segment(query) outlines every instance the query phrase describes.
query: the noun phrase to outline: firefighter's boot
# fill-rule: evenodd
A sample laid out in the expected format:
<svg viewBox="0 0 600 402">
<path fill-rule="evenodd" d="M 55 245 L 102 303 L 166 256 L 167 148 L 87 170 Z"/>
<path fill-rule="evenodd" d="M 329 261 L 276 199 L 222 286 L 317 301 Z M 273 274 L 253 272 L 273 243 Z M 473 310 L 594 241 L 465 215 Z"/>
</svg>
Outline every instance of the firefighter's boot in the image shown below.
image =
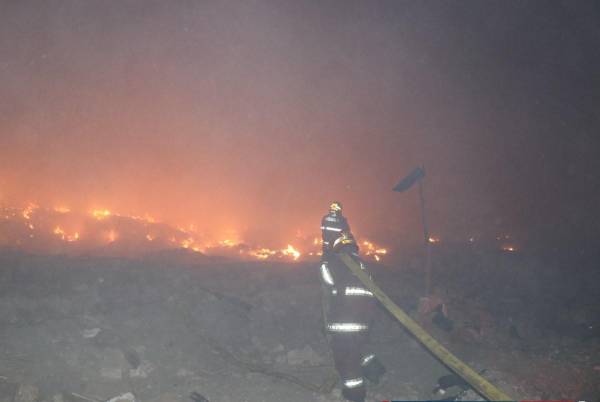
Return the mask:
<svg viewBox="0 0 600 402">
<path fill-rule="evenodd" d="M 342 390 L 342 396 L 347 400 L 353 402 L 365 402 L 366 394 L 366 389 L 364 385 L 356 388 L 345 388 L 345 386 Z"/>
<path fill-rule="evenodd" d="M 370 355 L 365 357 L 361 363 L 361 367 L 363 376 L 373 384 L 379 384 L 382 377 L 385 374 L 386 370 L 382 363 L 374 355 Z"/>
</svg>

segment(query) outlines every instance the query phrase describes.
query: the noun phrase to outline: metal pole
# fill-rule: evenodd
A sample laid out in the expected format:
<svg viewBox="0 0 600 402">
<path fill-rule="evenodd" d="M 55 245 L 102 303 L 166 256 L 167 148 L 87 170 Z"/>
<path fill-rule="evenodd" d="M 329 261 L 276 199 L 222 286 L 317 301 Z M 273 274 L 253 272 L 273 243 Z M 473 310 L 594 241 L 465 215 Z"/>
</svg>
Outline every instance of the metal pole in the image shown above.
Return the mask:
<svg viewBox="0 0 600 402">
<path fill-rule="evenodd" d="M 430 295 L 431 287 L 431 246 L 429 238 L 429 234 L 426 215 L 426 209 L 423 184 L 423 178 L 419 182 L 419 193 L 421 208 L 422 222 L 424 234 L 425 248 L 425 266 L 426 278 L 425 295 L 428 296 Z"/>
</svg>

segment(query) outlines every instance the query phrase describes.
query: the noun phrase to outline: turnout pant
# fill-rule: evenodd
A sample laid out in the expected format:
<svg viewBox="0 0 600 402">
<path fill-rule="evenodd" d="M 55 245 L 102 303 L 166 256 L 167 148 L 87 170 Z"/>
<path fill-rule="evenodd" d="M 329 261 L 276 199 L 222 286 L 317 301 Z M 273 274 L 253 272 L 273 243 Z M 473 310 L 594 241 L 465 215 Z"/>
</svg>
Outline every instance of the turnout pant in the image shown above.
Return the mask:
<svg viewBox="0 0 600 402">
<path fill-rule="evenodd" d="M 321 262 L 321 274 L 323 286 L 323 295 L 325 326 L 332 350 L 336 368 L 342 380 L 342 391 L 345 398 L 352 401 L 363 402 L 366 394 L 366 385 L 363 376 L 363 369 L 375 356 L 366 350 L 370 322 L 375 301 L 372 294 L 360 283 L 338 257 L 334 255 L 328 257 Z"/>
</svg>

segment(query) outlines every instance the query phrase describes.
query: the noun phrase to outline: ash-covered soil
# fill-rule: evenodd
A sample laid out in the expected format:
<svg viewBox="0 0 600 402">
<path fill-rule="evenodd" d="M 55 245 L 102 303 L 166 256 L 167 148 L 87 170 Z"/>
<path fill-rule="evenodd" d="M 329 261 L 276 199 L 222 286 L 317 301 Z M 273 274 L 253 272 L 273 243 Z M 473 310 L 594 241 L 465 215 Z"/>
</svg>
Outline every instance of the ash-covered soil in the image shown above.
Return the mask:
<svg viewBox="0 0 600 402">
<path fill-rule="evenodd" d="M 0 402 L 67 401 L 104 401 L 129 393 L 142 402 L 190 401 L 190 393 L 196 392 L 212 402 L 341 401 L 338 381 L 321 321 L 320 288 L 316 263 L 283 263 L 227 261 L 179 252 L 160 253 L 136 260 L 92 257 L 37 256 L 5 251 L 0 256 Z M 508 394 L 518 399 L 550 397 L 587 397 L 589 401 L 598 399 L 598 338 L 592 332 L 561 334 L 547 330 L 536 316 L 539 305 L 535 295 L 513 281 L 533 279 L 513 274 L 532 261 L 489 256 L 477 258 L 447 254 L 437 255 L 435 297 L 445 305 L 454 328 L 449 332 L 433 322 L 434 314 L 418 315 L 417 310 L 423 279 L 416 268 L 420 261 L 408 258 L 394 267 L 373 266 L 373 278 L 396 302 L 414 316 L 445 345 Z M 371 346 L 389 370 L 381 384 L 369 386 L 369 400 L 399 399 L 406 400 L 443 398 L 431 393 L 439 377 L 449 372 L 404 331 L 386 312 L 379 310 L 371 336 Z M 480 273 L 465 275 L 464 266 Z M 472 391 L 462 398 L 479 398 Z M 489 272 L 504 272 L 493 277 Z"/>
</svg>

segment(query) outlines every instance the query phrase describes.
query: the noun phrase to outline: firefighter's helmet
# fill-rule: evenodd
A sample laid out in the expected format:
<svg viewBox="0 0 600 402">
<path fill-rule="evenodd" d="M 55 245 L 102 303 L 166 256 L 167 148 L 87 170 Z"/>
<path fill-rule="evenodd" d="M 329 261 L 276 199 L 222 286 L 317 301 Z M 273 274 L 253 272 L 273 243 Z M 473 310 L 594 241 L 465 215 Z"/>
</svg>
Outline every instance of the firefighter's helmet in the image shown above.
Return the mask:
<svg viewBox="0 0 600 402">
<path fill-rule="evenodd" d="M 341 202 L 337 201 L 333 201 L 330 205 L 329 209 L 331 213 L 337 214 L 341 214 L 342 210 L 342 206 Z"/>
</svg>

